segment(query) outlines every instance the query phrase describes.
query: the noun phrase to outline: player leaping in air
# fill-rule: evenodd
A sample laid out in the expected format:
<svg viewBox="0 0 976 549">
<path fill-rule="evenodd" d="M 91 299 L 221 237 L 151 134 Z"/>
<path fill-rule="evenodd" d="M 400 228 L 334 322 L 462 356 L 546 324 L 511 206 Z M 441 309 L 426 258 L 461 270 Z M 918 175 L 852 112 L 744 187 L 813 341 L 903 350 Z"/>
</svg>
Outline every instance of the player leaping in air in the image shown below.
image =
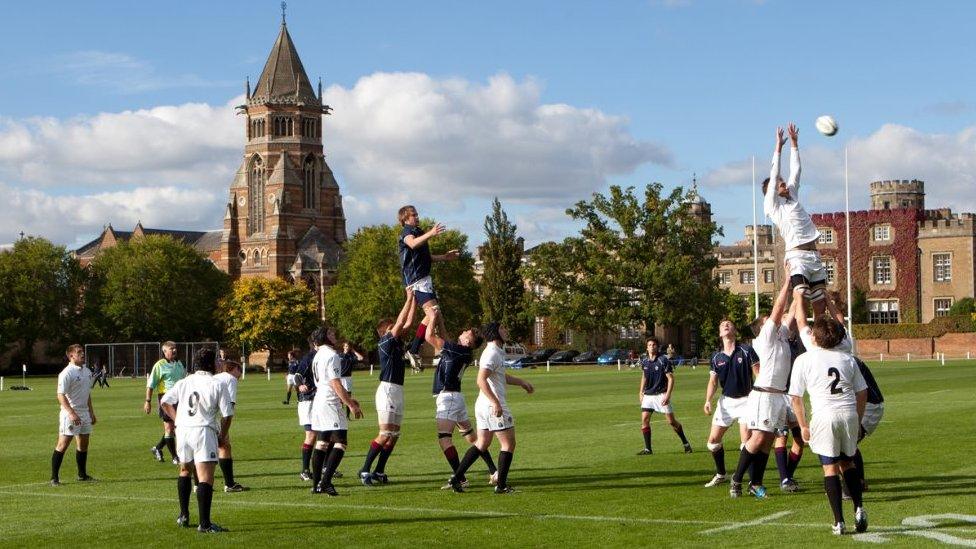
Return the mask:
<svg viewBox="0 0 976 549">
<path fill-rule="evenodd" d="M 786 141 L 782 127 L 777 129 L 775 146 L 770 175 L 762 184 L 764 199 L 764 211 L 777 227 L 785 246 L 785 259 L 789 267 L 790 282 L 793 288 L 801 288 L 813 305 L 815 317 L 823 313 L 826 307 L 825 300 L 826 271 L 816 247 L 820 234 L 810 216 L 799 202 L 799 182 L 801 169 L 798 146 L 798 131 L 794 123 L 790 123 L 787 129 L 791 143 L 789 179 L 785 182 L 780 175 L 780 160 L 782 148 Z"/>
</svg>

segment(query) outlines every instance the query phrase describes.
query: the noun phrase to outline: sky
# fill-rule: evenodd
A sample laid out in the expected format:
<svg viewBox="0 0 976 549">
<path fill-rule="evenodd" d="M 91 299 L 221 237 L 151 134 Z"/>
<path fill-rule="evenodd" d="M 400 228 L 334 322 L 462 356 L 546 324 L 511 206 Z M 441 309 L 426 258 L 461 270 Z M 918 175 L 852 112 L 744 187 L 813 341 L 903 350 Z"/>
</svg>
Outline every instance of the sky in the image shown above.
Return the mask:
<svg viewBox="0 0 976 549">
<path fill-rule="evenodd" d="M 844 203 L 844 153 L 848 151 L 852 209 L 869 207 L 868 184 L 877 179 L 924 179 L 928 206 L 976 212 L 976 75 L 970 60 L 976 52 L 976 2 L 788 2 L 781 0 L 702 0 L 425 2 L 288 1 L 287 25 L 311 81 L 323 80 L 325 102 L 334 107 L 323 126 L 326 158 L 340 183 L 350 234 L 360 225 L 394 222 L 397 207 L 408 202 L 479 243 L 491 199 L 497 196 L 529 245 L 568 236 L 578 230 L 564 210 L 611 185 L 689 187 L 694 176 L 729 244 L 741 238 L 744 226 L 752 222 L 752 159 L 760 182 L 767 174 L 775 127 L 797 121 L 803 165 L 801 199 L 810 211 L 841 211 Z M 13 242 L 21 231 L 74 247 L 98 235 L 106 224 L 128 231 L 140 220 L 145 227 L 202 230 L 220 228 L 230 183 L 243 155 L 244 122 L 233 109 L 242 102 L 245 77 L 256 82 L 280 28 L 281 10 L 277 1 L 37 3 L 7 4 L 0 51 L 0 243 Z M 821 114 L 833 115 L 841 131 L 831 139 L 817 134 L 813 122 Z"/>
</svg>

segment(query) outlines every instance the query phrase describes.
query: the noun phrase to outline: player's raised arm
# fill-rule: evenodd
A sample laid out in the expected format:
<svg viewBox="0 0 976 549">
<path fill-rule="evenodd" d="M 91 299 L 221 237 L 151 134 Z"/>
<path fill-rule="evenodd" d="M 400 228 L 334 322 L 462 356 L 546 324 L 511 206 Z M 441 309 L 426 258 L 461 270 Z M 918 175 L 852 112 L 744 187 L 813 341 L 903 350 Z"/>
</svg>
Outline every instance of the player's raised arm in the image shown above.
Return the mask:
<svg viewBox="0 0 976 549">
<path fill-rule="evenodd" d="M 776 299 L 769 317 L 772 321 L 775 327 L 782 323 L 784 314 L 788 308 L 787 304 L 789 301 L 790 279 L 788 277 L 784 277 L 784 282 Z"/>
<path fill-rule="evenodd" d="M 826 302 L 826 306 L 829 313 L 831 317 L 838 321 L 841 325 L 846 325 L 845 318 L 843 314 L 837 306 L 835 301 L 832 296 L 829 292 L 825 292 Z"/>
<path fill-rule="evenodd" d="M 411 325 L 415 311 L 415 300 L 414 291 L 407 289 L 407 297 L 403 305 L 394 325 L 390 330 L 392 335 L 395 337 L 399 337 L 402 331 Z"/>
<path fill-rule="evenodd" d="M 770 174 L 764 190 L 764 211 L 768 216 L 774 211 L 775 207 L 778 190 L 778 182 L 780 178 L 780 160 L 782 147 L 785 142 L 783 130 L 781 127 L 777 127 L 776 132 L 774 151 L 771 164 Z"/>
<path fill-rule="evenodd" d="M 794 318 L 796 319 L 798 331 L 802 334 L 804 332 L 808 329 L 808 324 L 806 316 L 806 308 L 804 298 L 804 290 L 801 286 L 793 289 L 794 309 Z"/>
<path fill-rule="evenodd" d="M 408 235 L 403 238 L 405 244 L 412 249 L 415 249 L 420 246 L 433 237 L 446 231 L 446 227 L 440 223 L 435 223 L 431 229 L 419 236 Z"/>
<path fill-rule="evenodd" d="M 791 142 L 790 161 L 790 171 L 787 186 L 793 199 L 797 201 L 801 168 L 798 147 L 798 129 L 795 124 L 791 122 L 788 127 L 789 138 Z"/>
</svg>

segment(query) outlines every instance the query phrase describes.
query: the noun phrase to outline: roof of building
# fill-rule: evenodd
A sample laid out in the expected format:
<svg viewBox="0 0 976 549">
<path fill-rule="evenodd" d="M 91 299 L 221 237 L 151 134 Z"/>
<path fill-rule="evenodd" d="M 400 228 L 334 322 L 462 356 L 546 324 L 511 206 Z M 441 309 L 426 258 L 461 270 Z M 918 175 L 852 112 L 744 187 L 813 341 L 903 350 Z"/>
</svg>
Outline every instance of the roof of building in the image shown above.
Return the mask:
<svg viewBox="0 0 976 549">
<path fill-rule="evenodd" d="M 143 228 L 140 222 L 133 231 L 119 231 L 114 229 L 110 223 L 98 237 L 76 249 L 74 253 L 76 257 L 94 257 L 100 249 L 106 233 L 110 233 L 116 241 L 128 241 L 138 233 L 145 235 L 162 235 L 169 236 L 193 247 L 197 250 L 205 253 L 219 249 L 223 231 L 219 230 L 207 231 L 190 231 L 148 228 Z"/>
<path fill-rule="evenodd" d="M 282 22 L 280 32 L 267 60 L 250 100 L 260 102 L 278 102 L 316 104 L 321 104 L 321 99 L 317 97 L 314 91 L 284 22 Z"/>
</svg>

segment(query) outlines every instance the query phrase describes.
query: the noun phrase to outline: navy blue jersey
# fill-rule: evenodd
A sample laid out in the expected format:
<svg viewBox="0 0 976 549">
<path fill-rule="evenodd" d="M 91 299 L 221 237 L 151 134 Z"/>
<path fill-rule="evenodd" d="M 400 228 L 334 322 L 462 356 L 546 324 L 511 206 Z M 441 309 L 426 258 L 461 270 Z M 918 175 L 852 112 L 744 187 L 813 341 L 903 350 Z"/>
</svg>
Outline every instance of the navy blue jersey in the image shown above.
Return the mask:
<svg viewBox="0 0 976 549">
<path fill-rule="evenodd" d="M 652 360 L 648 358 L 641 361 L 644 379 L 644 395 L 655 395 L 667 392 L 668 383 L 667 374 L 673 374 L 673 366 L 670 360 L 664 355 L 659 354 Z"/>
<path fill-rule="evenodd" d="M 355 353 L 351 352 L 349 353 L 339 353 L 338 355 L 340 362 L 340 377 L 351 377 L 352 375 L 354 365 L 358 362 L 358 358 Z"/>
<path fill-rule="evenodd" d="M 404 224 L 398 243 L 399 257 L 404 286 L 408 286 L 431 274 L 432 258 L 427 240 L 415 249 L 407 245 L 404 239 L 408 236 L 420 237 L 425 233 L 418 227 Z"/>
<path fill-rule="evenodd" d="M 436 395 L 443 391 L 461 392 L 461 379 L 465 370 L 472 360 L 472 349 L 454 342 L 445 341 L 440 357 L 441 357 L 434 375 L 432 392 Z"/>
<path fill-rule="evenodd" d="M 798 357 L 807 351 L 806 350 L 799 336 L 795 337 L 790 337 L 788 340 L 790 355 L 790 375 L 787 377 L 785 389 L 788 392 L 790 385 L 790 380 L 792 373 L 792 367 L 797 357 Z"/>
<path fill-rule="evenodd" d="M 403 357 L 404 353 L 404 348 L 402 340 L 388 332 L 379 340 L 379 357 L 381 368 L 380 377 L 380 381 L 384 381 L 402 386 L 404 384 L 405 366 Z"/>
<path fill-rule="evenodd" d="M 732 398 L 747 397 L 752 388 L 753 378 L 752 365 L 760 360 L 751 346 L 744 344 L 737 344 L 731 356 L 727 355 L 722 351 L 716 352 L 711 359 L 710 370 L 717 374 L 724 396 Z"/>
<path fill-rule="evenodd" d="M 296 363 L 294 372 L 289 371 L 297 376 L 301 376 L 300 380 L 296 378 L 296 386 L 305 385 L 308 389 L 306 393 L 298 392 L 297 397 L 298 401 L 300 402 L 313 400 L 317 390 L 312 368 L 312 362 L 316 354 L 316 350 L 311 350 Z"/>
<path fill-rule="evenodd" d="M 291 360 L 288 364 L 288 374 L 294 374 L 296 373 L 299 361 L 297 360 Z"/>
<path fill-rule="evenodd" d="M 867 402 L 871 404 L 880 404 L 884 402 L 884 399 L 880 389 L 872 373 L 866 364 L 861 359 L 854 357 L 860 371 L 867 385 Z"/>
</svg>

